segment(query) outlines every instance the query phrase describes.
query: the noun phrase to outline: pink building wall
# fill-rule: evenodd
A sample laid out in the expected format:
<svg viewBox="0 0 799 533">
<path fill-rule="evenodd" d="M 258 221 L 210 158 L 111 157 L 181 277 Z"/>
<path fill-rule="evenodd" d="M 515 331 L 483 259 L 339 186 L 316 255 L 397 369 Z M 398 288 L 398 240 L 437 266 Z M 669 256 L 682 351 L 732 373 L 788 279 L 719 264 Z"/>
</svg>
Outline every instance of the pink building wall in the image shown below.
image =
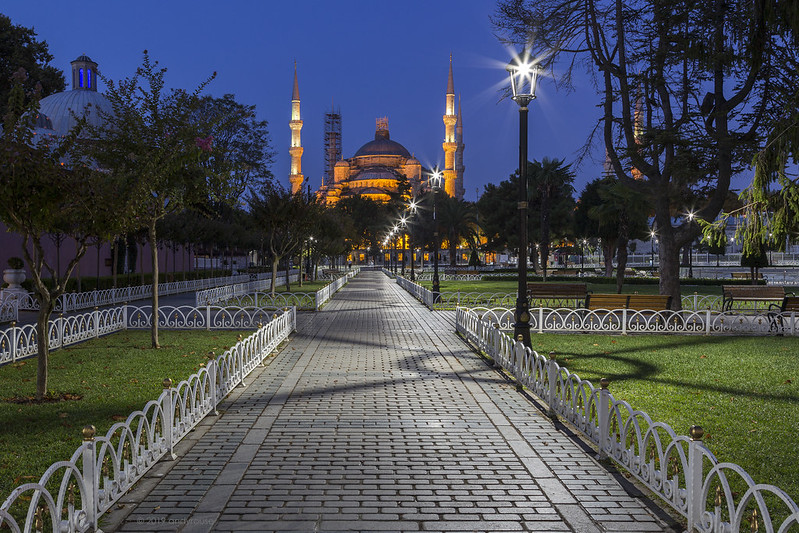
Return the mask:
<svg viewBox="0 0 799 533">
<path fill-rule="evenodd" d="M 188 249 L 184 251 L 183 246 L 178 246 L 175 252 L 171 246 L 159 246 L 158 254 L 159 258 L 159 272 L 164 273 L 178 272 L 192 270 L 193 260 L 193 255 Z M 0 271 L 9 267 L 7 262 L 10 257 L 19 257 L 24 259 L 21 235 L 8 231 L 4 224 L 0 223 Z M 98 274 L 98 248 L 91 244 L 71 276 L 75 278 L 78 274 L 83 278 L 95 278 Z M 151 265 L 152 260 L 150 246 L 146 243 L 143 247 L 139 246 L 134 272 L 131 276 L 137 275 L 142 271 L 149 274 L 152 270 Z M 103 243 L 99 250 L 99 276 L 111 276 L 113 272 L 111 247 L 109 243 Z M 69 262 L 74 256 L 76 245 L 74 239 L 66 238 L 61 244 L 60 250 L 62 274 L 66 269 Z M 45 237 L 44 242 L 46 260 L 53 268 L 57 268 L 57 247 L 51 239 Z M 30 271 L 26 263 L 25 270 Z"/>
</svg>

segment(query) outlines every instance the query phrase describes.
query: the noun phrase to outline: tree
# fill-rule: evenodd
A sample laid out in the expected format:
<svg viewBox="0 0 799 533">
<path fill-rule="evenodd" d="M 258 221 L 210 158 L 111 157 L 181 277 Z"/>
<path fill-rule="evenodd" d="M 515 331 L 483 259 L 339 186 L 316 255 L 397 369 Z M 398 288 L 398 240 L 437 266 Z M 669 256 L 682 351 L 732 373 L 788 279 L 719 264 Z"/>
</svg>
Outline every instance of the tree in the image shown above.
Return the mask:
<svg viewBox="0 0 799 533">
<path fill-rule="evenodd" d="M 242 104 L 236 101 L 234 94 L 226 94 L 221 98 L 206 96 L 202 97 L 199 102 L 195 120 L 200 124 L 206 125 L 207 129 L 199 134 L 203 137 L 213 136 L 214 149 L 205 161 L 205 165 L 209 170 L 209 201 L 213 203 L 236 204 L 249 186 L 264 187 L 270 185 L 273 179 L 271 168 L 274 158 L 267 120 L 257 120 L 255 106 Z"/>
<path fill-rule="evenodd" d="M 450 266 L 454 268 L 457 264 L 457 249 L 462 240 L 473 244 L 477 239 L 477 211 L 473 203 L 442 195 L 437 202 L 437 221 L 439 228 L 439 233 L 445 237 L 447 241 L 449 252 Z"/>
<path fill-rule="evenodd" d="M 589 216 L 597 221 L 600 230 L 607 230 L 601 232 L 605 237 L 602 244 L 608 246 L 611 242 L 616 251 L 617 261 L 617 270 L 616 274 L 617 292 L 621 294 L 626 269 L 628 242 L 632 239 L 644 239 L 648 232 L 647 224 L 649 209 L 640 194 L 626 186 L 611 176 L 599 181 L 599 186 L 597 190 L 599 202 L 595 205 L 589 208 Z M 608 248 L 605 253 L 606 271 L 607 276 L 612 276 L 612 249 Z"/>
<path fill-rule="evenodd" d="M 8 103 L 3 132 L 0 138 L 0 185 L 4 198 L 0 205 L 0 219 L 23 239 L 22 253 L 31 273 L 37 300 L 40 306 L 36 327 L 38 339 L 36 398 L 41 401 L 47 393 L 49 353 L 49 320 L 59 297 L 64 293 L 71 274 L 85 253 L 91 238 L 107 239 L 123 228 L 126 221 L 125 216 L 114 209 L 118 188 L 112 177 L 96 171 L 75 152 L 82 121 L 63 139 L 34 139 L 33 130 L 40 93 L 25 94 L 24 87 L 26 76 L 22 68 L 15 76 Z M 75 252 L 63 271 L 47 261 L 44 242 L 51 233 L 69 237 L 76 241 Z M 51 279 L 49 284 L 45 282 L 45 275 Z"/>
<path fill-rule="evenodd" d="M 256 226 L 262 234 L 266 246 L 272 259 L 272 273 L 271 294 L 275 295 L 278 267 L 281 260 L 287 258 L 297 250 L 307 233 L 307 215 L 309 203 L 301 192 L 293 194 L 279 186 L 277 186 L 250 193 L 248 200 L 250 213 Z"/>
<path fill-rule="evenodd" d="M 574 65 L 589 64 L 596 76 L 603 113 L 601 130 L 613 173 L 628 186 L 644 195 L 654 208 L 660 246 L 660 293 L 672 295 L 672 305 L 679 309 L 679 249 L 699 235 L 697 220 L 713 220 L 721 209 L 733 175 L 751 158 L 756 141 L 763 135 L 764 119 L 772 93 L 770 70 L 778 67 L 779 52 L 790 47 L 768 15 L 778 8 L 776 0 L 715 0 L 705 3 L 682 0 L 648 0 L 633 4 L 617 0 L 501 0 L 493 23 L 508 39 L 527 45 L 534 34 L 533 55 L 541 58 L 543 68 L 550 68 L 565 60 L 568 69 L 559 82 L 569 88 Z M 696 205 L 685 205 L 685 198 L 696 198 Z"/>
<path fill-rule="evenodd" d="M 565 206 L 569 208 L 573 207 L 573 186 L 574 174 L 571 170 L 569 165 L 565 165 L 563 160 L 544 158 L 542 162 L 534 161 L 529 174 L 530 186 L 533 190 L 533 205 L 538 205 L 540 243 L 539 247 L 541 266 L 544 280 L 546 280 L 552 225 L 551 216 L 556 208 Z M 561 222 L 568 218 L 569 214 L 574 209 L 569 209 L 566 213 L 560 212 L 555 219 Z"/>
<path fill-rule="evenodd" d="M 181 211 L 187 206 L 202 202 L 208 197 L 209 170 L 203 167 L 212 149 L 213 137 L 199 137 L 200 132 L 207 131 L 208 124 L 197 124 L 198 94 L 214 76 L 200 84 L 193 94 L 180 89 L 166 90 L 164 78 L 166 69 L 153 62 L 145 49 L 142 63 L 133 76 L 117 82 L 105 79 L 112 112 L 100 114 L 104 121 L 104 125 L 90 130 L 95 141 L 90 146 L 90 156 L 122 184 L 123 196 L 129 199 L 129 206 L 138 218 L 141 227 L 147 229 L 147 241 L 151 248 L 153 282 L 151 339 L 153 348 L 159 348 L 158 331 L 158 284 L 159 276 L 157 223 L 166 216 Z"/>
<path fill-rule="evenodd" d="M 64 73 L 59 69 L 48 64 L 53 58 L 49 51 L 47 41 L 37 42 L 35 30 L 12 24 L 10 17 L 0 14 L 0 70 L 0 119 L 6 115 L 10 94 L 15 82 L 11 78 L 22 67 L 28 76 L 22 83 L 25 92 L 32 93 L 39 85 L 38 94 L 42 97 L 65 90 Z"/>
<path fill-rule="evenodd" d="M 528 216 L 528 233 L 530 242 L 539 242 L 539 250 L 544 239 L 542 232 L 542 221 L 547 234 L 546 238 L 547 250 L 540 252 L 548 254 L 548 243 L 553 239 L 564 237 L 573 232 L 572 214 L 574 210 L 573 188 L 571 184 L 574 179 L 568 166 L 564 166 L 562 161 L 545 159 L 546 167 L 541 162 L 528 162 L 528 203 L 539 208 L 540 216 Z M 497 185 L 491 184 L 486 185 L 483 194 L 477 202 L 480 218 L 480 224 L 487 239 L 486 250 L 499 251 L 506 249 L 518 249 L 519 245 L 518 185 L 519 173 L 517 169 L 510 177 Z M 529 264 L 535 268 L 538 257 Z"/>
</svg>

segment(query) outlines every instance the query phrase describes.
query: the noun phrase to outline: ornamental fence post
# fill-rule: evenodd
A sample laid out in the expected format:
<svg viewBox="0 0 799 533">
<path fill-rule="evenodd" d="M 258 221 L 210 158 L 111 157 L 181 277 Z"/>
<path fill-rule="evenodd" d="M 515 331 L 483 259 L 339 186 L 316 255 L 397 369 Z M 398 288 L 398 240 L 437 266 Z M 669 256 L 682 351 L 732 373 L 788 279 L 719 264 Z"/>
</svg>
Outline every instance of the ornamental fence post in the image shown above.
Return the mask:
<svg viewBox="0 0 799 533">
<path fill-rule="evenodd" d="M 693 295 L 693 308 L 695 311 L 698 310 L 698 297 L 699 299 L 698 293 L 696 290 Z"/>
<path fill-rule="evenodd" d="M 100 331 L 99 320 L 99 311 L 97 306 L 95 306 L 94 309 L 93 313 L 93 317 L 95 329 L 95 338 L 99 338 Z"/>
<path fill-rule="evenodd" d="M 608 459 L 607 446 L 610 442 L 609 420 L 610 416 L 609 408 L 610 400 L 610 392 L 608 388 L 610 380 L 603 377 L 600 381 L 601 388 L 599 392 L 599 410 L 598 415 L 599 434 L 598 438 L 599 448 L 597 459 L 601 461 Z"/>
<path fill-rule="evenodd" d="M 553 419 L 557 417 L 555 407 L 557 388 L 557 371 L 556 354 L 554 350 L 549 353 L 549 359 L 547 362 L 547 375 L 548 387 L 547 400 L 548 406 L 547 415 Z"/>
<path fill-rule="evenodd" d="M 216 416 L 219 414 L 217 408 L 217 366 L 215 353 L 212 351 L 208 353 L 208 360 L 207 369 L 210 381 L 210 394 L 211 410 L 210 414 Z"/>
<path fill-rule="evenodd" d="M 242 350 L 237 346 L 233 348 L 235 351 L 235 357 L 238 362 L 238 366 L 240 379 L 239 384 L 242 388 L 246 387 L 244 369 L 244 362 L 242 354 Z"/>
<path fill-rule="evenodd" d="M 702 497 L 703 474 L 702 470 L 703 464 L 703 453 L 701 449 L 703 445 L 702 439 L 704 435 L 704 431 L 701 426 L 695 425 L 690 428 L 689 434 L 690 438 L 688 453 L 688 472 L 686 478 L 687 502 L 687 532 L 693 531 L 696 525 L 700 524 L 701 516 L 705 506 Z"/>
<path fill-rule="evenodd" d="M 63 348 L 65 343 L 64 338 L 64 322 L 63 311 L 59 316 L 57 320 L 57 327 L 58 335 L 59 347 Z"/>
<path fill-rule="evenodd" d="M 622 309 L 622 335 L 627 335 L 627 308 L 623 308 L 625 309 Z"/>
<path fill-rule="evenodd" d="M 128 303 L 126 300 L 124 303 L 123 301 L 122 312 L 123 326 L 123 330 L 127 330 L 128 328 L 128 318 L 129 314 L 128 309 Z"/>
<path fill-rule="evenodd" d="M 82 430 L 83 441 L 82 462 L 82 474 L 85 486 L 86 493 L 85 498 L 81 498 L 83 510 L 86 512 L 86 519 L 90 525 L 90 530 L 98 530 L 99 480 L 96 467 L 97 462 L 96 457 L 96 445 L 95 438 L 96 430 L 93 425 L 87 425 Z"/>
<path fill-rule="evenodd" d="M 711 323 L 712 317 L 710 308 L 709 307 L 706 311 L 705 328 L 705 335 L 710 335 L 711 331 Z"/>
<path fill-rule="evenodd" d="M 543 307 L 539 307 L 539 317 L 538 326 L 539 324 L 538 332 L 539 334 L 543 334 L 543 329 L 544 321 L 543 314 L 544 310 Z"/>
<path fill-rule="evenodd" d="M 793 336 L 795 335 L 795 318 L 796 314 L 793 310 L 791 313 L 790 328 L 790 335 Z"/>
<path fill-rule="evenodd" d="M 16 321 L 12 321 L 10 331 L 11 335 L 10 344 L 10 351 L 12 363 L 16 361 L 17 332 Z"/>
<path fill-rule="evenodd" d="M 211 330 L 211 310 L 210 303 L 206 303 L 206 330 L 209 331 Z"/>
<path fill-rule="evenodd" d="M 161 404 L 163 411 L 163 427 L 164 437 L 166 441 L 167 457 L 173 460 L 177 458 L 174 452 L 174 424 L 173 420 L 174 412 L 174 407 L 173 396 L 171 387 L 173 382 L 170 378 L 166 378 L 162 381 L 163 391 L 161 396 L 162 400 Z"/>
</svg>

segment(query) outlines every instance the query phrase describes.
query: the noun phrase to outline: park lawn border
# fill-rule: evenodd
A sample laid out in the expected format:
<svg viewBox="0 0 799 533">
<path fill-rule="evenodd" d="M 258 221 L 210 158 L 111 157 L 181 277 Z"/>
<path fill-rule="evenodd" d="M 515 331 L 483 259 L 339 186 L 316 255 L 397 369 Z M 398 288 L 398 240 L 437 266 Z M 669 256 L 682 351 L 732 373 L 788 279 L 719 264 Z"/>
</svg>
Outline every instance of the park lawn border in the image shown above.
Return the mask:
<svg viewBox="0 0 799 533">
<path fill-rule="evenodd" d="M 138 410 L 162 392 L 162 379 L 169 377 L 176 383 L 188 377 L 206 364 L 210 351 L 220 354 L 235 343 L 243 331 L 213 330 L 161 330 L 162 349 L 149 349 L 149 330 L 125 330 L 51 352 L 49 392 L 81 394 L 81 400 L 35 405 L 21 405 L 0 401 L 0 427 L 4 428 L 0 438 L 0 501 L 4 500 L 16 486 L 27 481 L 36 481 L 52 463 L 68 459 L 81 443 L 81 428 L 92 423 L 102 435 L 116 422 L 125 419 L 132 412 Z M 35 392 L 36 357 L 0 366 L 0 397 L 4 399 L 13 396 L 33 396 Z"/>
</svg>

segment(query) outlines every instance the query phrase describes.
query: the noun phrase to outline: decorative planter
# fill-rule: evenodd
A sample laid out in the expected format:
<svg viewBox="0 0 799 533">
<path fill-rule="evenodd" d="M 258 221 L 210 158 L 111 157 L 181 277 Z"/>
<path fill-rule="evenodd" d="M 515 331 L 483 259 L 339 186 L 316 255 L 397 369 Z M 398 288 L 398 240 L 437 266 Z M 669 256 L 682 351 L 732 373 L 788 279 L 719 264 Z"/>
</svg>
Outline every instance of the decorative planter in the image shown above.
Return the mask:
<svg viewBox="0 0 799 533">
<path fill-rule="evenodd" d="M 8 289 L 14 290 L 21 289 L 21 285 L 26 279 L 26 271 L 23 269 L 7 269 L 3 271 L 3 280 L 9 285 Z"/>
</svg>

